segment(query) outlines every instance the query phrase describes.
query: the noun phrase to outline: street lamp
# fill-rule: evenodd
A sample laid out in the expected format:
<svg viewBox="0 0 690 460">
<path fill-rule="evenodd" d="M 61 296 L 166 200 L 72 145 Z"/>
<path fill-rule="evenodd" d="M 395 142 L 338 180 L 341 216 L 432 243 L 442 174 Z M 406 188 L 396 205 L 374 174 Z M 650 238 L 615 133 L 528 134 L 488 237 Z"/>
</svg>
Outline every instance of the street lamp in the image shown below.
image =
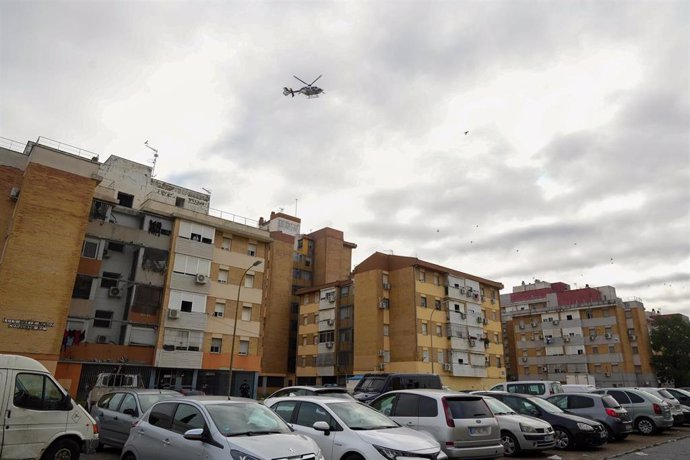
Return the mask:
<svg viewBox="0 0 690 460">
<path fill-rule="evenodd" d="M 233 335 L 231 345 L 230 355 L 229 374 L 229 382 L 228 397 L 230 398 L 232 395 L 232 379 L 233 375 L 234 353 L 236 334 L 237 329 L 238 315 L 240 303 L 240 293 L 243 281 L 248 271 L 262 263 L 263 261 L 257 260 L 250 266 L 245 270 L 238 284 L 236 307 L 234 316 Z"/>
</svg>

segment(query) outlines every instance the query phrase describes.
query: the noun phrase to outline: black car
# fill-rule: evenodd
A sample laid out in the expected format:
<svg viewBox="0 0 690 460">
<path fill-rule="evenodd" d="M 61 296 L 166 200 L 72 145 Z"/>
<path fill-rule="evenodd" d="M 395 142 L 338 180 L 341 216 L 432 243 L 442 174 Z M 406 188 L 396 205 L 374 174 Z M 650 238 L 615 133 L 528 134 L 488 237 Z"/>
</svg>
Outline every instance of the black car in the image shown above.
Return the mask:
<svg viewBox="0 0 690 460">
<path fill-rule="evenodd" d="M 539 418 L 553 425 L 557 449 L 565 449 L 577 446 L 585 446 L 594 447 L 603 445 L 608 442 L 608 434 L 605 426 L 594 420 L 567 413 L 553 404 L 539 397 L 505 392 L 482 391 L 475 393 L 487 396 L 491 396 L 503 402 L 519 414 Z"/>
</svg>

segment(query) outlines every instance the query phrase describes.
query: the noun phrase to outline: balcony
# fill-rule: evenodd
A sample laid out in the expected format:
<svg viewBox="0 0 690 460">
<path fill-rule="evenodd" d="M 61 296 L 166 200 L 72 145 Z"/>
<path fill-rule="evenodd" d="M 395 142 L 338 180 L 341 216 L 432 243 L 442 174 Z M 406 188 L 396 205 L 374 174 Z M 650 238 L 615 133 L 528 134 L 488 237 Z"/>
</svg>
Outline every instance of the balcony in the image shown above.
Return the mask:
<svg viewBox="0 0 690 460">
<path fill-rule="evenodd" d="M 582 326 L 584 328 L 588 327 L 592 327 L 603 326 L 601 327 L 609 326 L 613 326 L 617 324 L 616 318 L 614 315 L 609 317 L 593 318 L 585 318 L 581 320 Z"/>
<path fill-rule="evenodd" d="M 458 377 L 487 377 L 487 371 L 486 367 L 475 367 L 471 365 L 465 364 L 452 364 L 452 375 Z"/>
</svg>

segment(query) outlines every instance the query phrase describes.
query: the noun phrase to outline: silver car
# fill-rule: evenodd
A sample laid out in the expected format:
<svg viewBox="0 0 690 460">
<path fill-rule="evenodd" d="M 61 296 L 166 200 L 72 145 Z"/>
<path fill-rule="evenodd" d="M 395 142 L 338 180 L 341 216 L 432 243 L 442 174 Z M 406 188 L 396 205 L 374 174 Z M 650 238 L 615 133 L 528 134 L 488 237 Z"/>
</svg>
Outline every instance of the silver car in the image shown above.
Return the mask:
<svg viewBox="0 0 690 460">
<path fill-rule="evenodd" d="M 200 399 L 182 398 L 161 401 L 153 405 L 150 409 L 132 428 L 121 455 L 121 460 L 187 460 L 191 459 L 228 460 L 252 459 L 265 460 L 287 457 L 308 460 L 324 460 L 318 445 L 310 438 L 296 433 L 278 416 L 265 406 L 257 402 L 241 398 L 237 400 L 219 399 Z"/>
<path fill-rule="evenodd" d="M 448 459 L 441 450 L 437 441 L 428 434 L 419 432 L 399 425 L 394 421 L 363 403 L 324 396 L 296 396 L 276 399 L 271 407 L 274 411 L 291 424 L 295 431 L 309 436 L 317 442 L 326 460 L 355 459 L 378 460 L 392 460 L 400 458 Z"/>
<path fill-rule="evenodd" d="M 607 431 L 608 435 L 609 441 L 622 440 L 626 438 L 633 430 L 633 425 L 632 420 L 626 409 L 621 406 L 612 396 L 588 393 L 566 393 L 552 396 L 546 399 L 566 412 L 590 418 L 603 424 Z"/>
<path fill-rule="evenodd" d="M 556 442 L 553 427 L 547 422 L 537 418 L 518 414 L 511 408 L 497 399 L 485 395 L 484 399 L 495 416 L 498 421 L 501 432 L 501 441 L 504 446 L 504 456 L 515 456 L 524 451 L 539 451 L 549 449 L 554 447 Z"/>
<path fill-rule="evenodd" d="M 634 428 L 643 435 L 651 435 L 673 426 L 674 421 L 671 413 L 669 404 L 664 401 L 660 398 L 644 391 L 627 388 L 602 388 L 594 391 L 595 394 L 607 394 L 612 396 L 622 407 L 626 409 L 632 419 Z"/>
<path fill-rule="evenodd" d="M 163 399 L 183 396 L 178 391 L 166 390 L 144 389 L 133 389 L 131 390 L 116 391 L 103 395 L 91 409 L 91 414 L 99 428 L 99 449 L 106 445 L 121 448 L 127 440 L 133 422 L 150 408 L 156 402 Z"/>
<path fill-rule="evenodd" d="M 498 422 L 482 397 L 443 390 L 421 389 L 417 390 L 401 390 L 384 393 L 369 404 L 402 425 L 423 432 L 430 433 L 439 443 L 449 458 L 459 458 L 488 459 L 501 457 L 504 452 Z"/>
<path fill-rule="evenodd" d="M 675 398 L 675 396 L 663 388 L 645 387 L 638 387 L 637 389 L 647 392 L 659 397 L 665 401 L 670 405 L 671 413 L 674 419 L 674 425 L 680 425 L 684 423 L 685 419 L 684 413 L 683 413 L 680 402 Z"/>
</svg>

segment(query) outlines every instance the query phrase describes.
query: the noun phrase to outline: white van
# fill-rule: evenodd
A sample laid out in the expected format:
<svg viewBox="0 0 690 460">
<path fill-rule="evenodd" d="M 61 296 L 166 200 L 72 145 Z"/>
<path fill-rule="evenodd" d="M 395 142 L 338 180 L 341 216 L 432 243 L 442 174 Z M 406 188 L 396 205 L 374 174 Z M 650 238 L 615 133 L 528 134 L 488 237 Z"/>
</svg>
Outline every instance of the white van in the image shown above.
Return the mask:
<svg viewBox="0 0 690 460">
<path fill-rule="evenodd" d="M 76 403 L 41 363 L 28 357 L 0 354 L 0 410 L 3 420 L 0 436 L 0 460 L 29 459 L 54 460 L 75 460 L 79 458 L 80 452 L 93 453 L 98 443 L 98 429 L 94 420 L 85 409 Z"/>
<path fill-rule="evenodd" d="M 546 398 L 553 395 L 563 393 L 564 391 L 560 382 L 556 381 L 515 381 L 511 382 L 505 382 L 494 386 L 490 388 L 490 391 L 506 391 L 512 393 L 516 393 L 537 396 L 542 398 Z"/>
<path fill-rule="evenodd" d="M 583 384 L 563 384 L 562 386 L 564 393 L 589 393 L 595 391 L 596 389 L 595 385 Z"/>
</svg>

